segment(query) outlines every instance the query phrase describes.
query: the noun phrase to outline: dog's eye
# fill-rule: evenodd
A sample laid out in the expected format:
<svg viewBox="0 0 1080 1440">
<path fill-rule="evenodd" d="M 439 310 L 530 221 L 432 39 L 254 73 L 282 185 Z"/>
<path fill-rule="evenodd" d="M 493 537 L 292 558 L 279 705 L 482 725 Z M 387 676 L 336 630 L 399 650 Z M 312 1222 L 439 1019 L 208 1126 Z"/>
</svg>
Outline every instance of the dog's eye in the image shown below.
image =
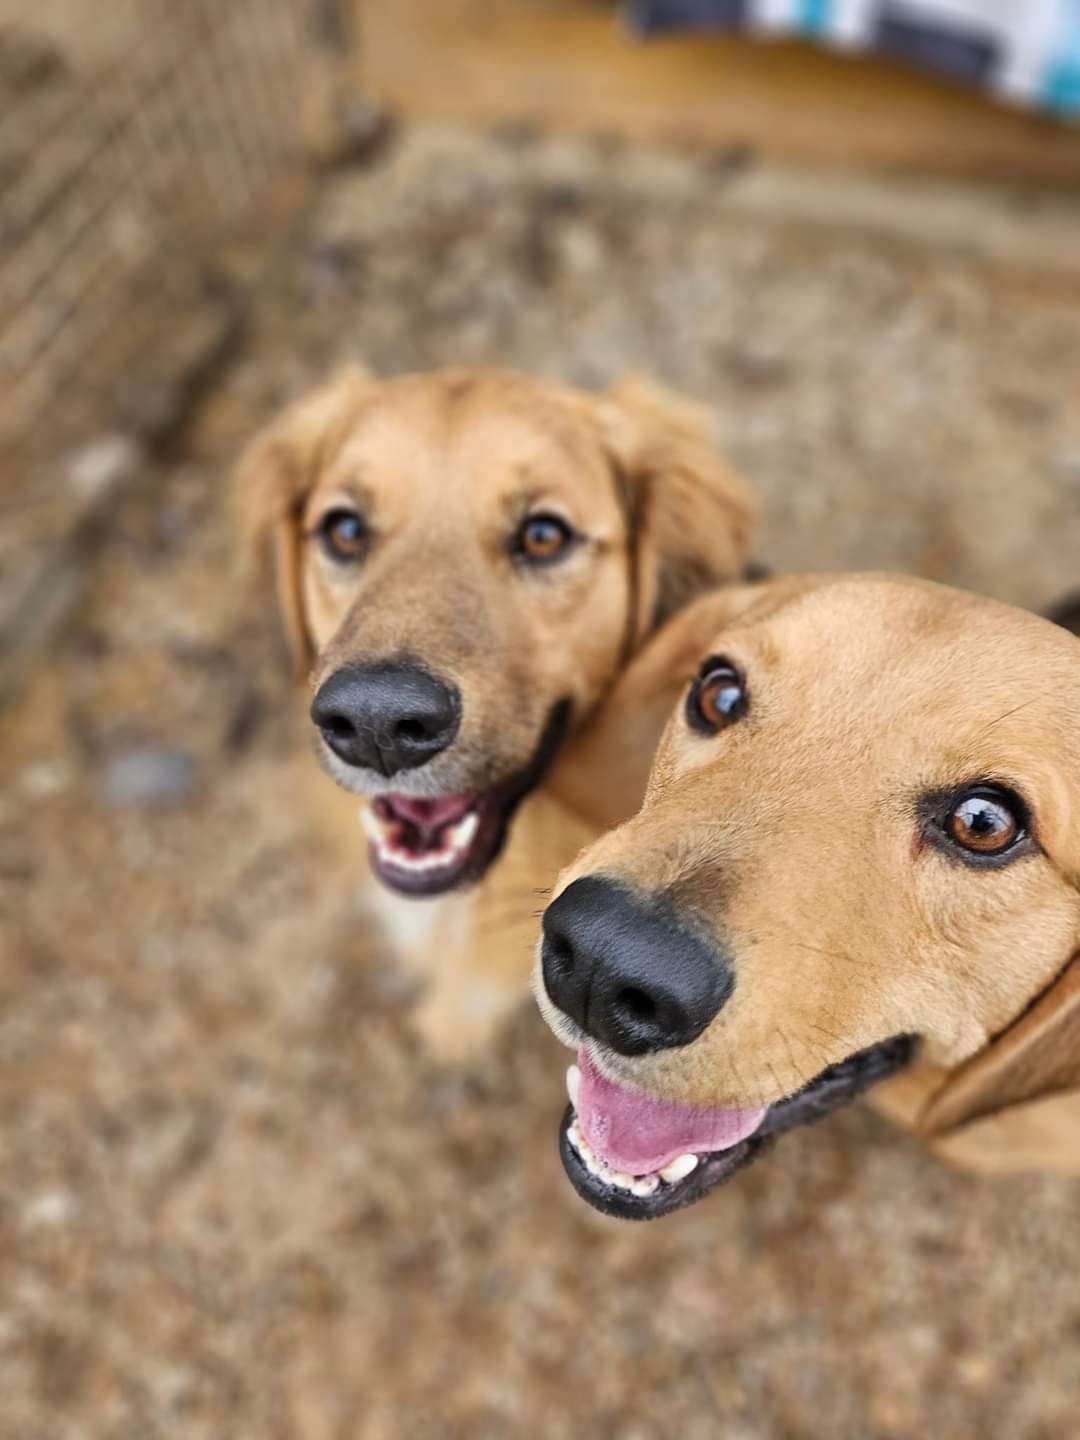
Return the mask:
<svg viewBox="0 0 1080 1440">
<path fill-rule="evenodd" d="M 574 538 L 574 533 L 569 525 L 561 518 L 552 514 L 541 513 L 530 516 L 525 519 L 514 536 L 513 551 L 520 558 L 529 563 L 544 564 L 552 562 L 565 554 Z"/>
<path fill-rule="evenodd" d="M 957 846 L 975 856 L 1000 856 L 1013 847 L 1026 834 L 1023 808 L 1017 798 L 996 787 L 981 786 L 967 791 L 957 798 L 945 817 L 945 832 Z"/>
<path fill-rule="evenodd" d="M 705 662 L 687 698 L 687 717 L 690 725 L 701 733 L 713 735 L 742 717 L 748 708 L 748 698 L 744 680 L 735 666 L 724 658 L 714 657 Z"/>
<path fill-rule="evenodd" d="M 324 550 L 331 559 L 341 562 L 352 562 L 363 557 L 369 542 L 369 531 L 362 517 L 353 511 L 340 508 L 329 511 L 320 521 L 316 532 Z"/>
</svg>

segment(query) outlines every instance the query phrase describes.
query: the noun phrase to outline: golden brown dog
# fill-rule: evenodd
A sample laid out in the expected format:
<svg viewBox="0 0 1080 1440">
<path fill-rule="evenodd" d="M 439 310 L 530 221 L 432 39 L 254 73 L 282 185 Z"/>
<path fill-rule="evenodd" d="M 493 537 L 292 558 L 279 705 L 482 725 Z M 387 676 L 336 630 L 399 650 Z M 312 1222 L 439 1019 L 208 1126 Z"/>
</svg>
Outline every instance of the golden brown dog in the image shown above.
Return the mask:
<svg viewBox="0 0 1080 1440">
<path fill-rule="evenodd" d="M 526 991 L 538 894 L 597 829 L 589 824 L 591 802 L 611 780 L 631 814 L 641 795 L 627 793 L 609 754 L 580 785 L 569 777 L 557 802 L 540 788 L 566 738 L 583 727 L 621 669 L 666 619 L 704 589 L 743 575 L 751 520 L 749 496 L 714 450 L 699 411 L 643 381 L 624 381 L 602 396 L 501 372 L 457 370 L 378 381 L 350 371 L 289 410 L 255 441 L 239 467 L 239 492 L 245 528 L 274 555 L 279 599 L 299 670 L 309 678 L 321 763 L 343 789 L 361 797 L 372 868 L 387 892 L 407 898 L 379 905 L 402 950 L 430 978 L 419 1024 L 443 1054 L 474 1050 L 483 1030 Z"/>
<path fill-rule="evenodd" d="M 618 684 L 602 716 L 608 745 L 620 745 L 618 713 L 642 756 L 641 714 L 655 714 L 681 685 L 682 697 L 662 736 L 640 814 L 592 845 L 563 876 L 546 914 L 536 990 L 555 1033 L 580 1050 L 561 1139 L 564 1163 L 579 1193 L 608 1212 L 644 1219 L 694 1201 L 752 1157 L 767 1137 L 811 1119 L 895 1072 L 904 1072 L 880 1092 L 883 1107 L 959 1161 L 995 1168 L 1041 1165 L 1080 1172 L 1080 812 L 1080 642 L 1037 616 L 915 579 L 869 575 L 798 578 L 708 596 L 675 620 Z"/>
</svg>

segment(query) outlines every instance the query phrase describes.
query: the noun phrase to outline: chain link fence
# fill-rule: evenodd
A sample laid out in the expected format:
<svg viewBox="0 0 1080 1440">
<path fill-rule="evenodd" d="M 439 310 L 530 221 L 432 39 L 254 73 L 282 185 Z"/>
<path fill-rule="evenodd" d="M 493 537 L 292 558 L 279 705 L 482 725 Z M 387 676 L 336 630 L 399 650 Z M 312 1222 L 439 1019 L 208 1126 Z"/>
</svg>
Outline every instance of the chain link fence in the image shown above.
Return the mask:
<svg viewBox="0 0 1080 1440">
<path fill-rule="evenodd" d="M 306 191 L 313 158 L 324 158 L 349 80 L 349 0 L 34 0 L 0 0 L 0 683 L 7 652 L 25 648 L 56 593 L 64 592 L 71 554 L 92 521 L 100 526 L 104 489 L 173 436 L 243 329 L 243 296 L 272 247 L 272 235 Z"/>
<path fill-rule="evenodd" d="M 159 368 L 173 327 L 214 283 L 214 252 L 222 237 L 304 156 L 306 100 L 320 39 L 310 4 L 297 0 L 84 0 L 0 0 L 0 367 L 4 396 L 0 412 L 0 456 L 41 455 L 101 424 L 151 348 Z"/>
</svg>

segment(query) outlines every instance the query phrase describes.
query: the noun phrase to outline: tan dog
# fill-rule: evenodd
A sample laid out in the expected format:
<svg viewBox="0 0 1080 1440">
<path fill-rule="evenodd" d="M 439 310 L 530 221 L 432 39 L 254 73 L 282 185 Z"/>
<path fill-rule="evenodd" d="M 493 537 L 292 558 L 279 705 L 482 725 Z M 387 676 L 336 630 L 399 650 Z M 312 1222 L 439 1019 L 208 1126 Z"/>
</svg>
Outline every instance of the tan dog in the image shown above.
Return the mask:
<svg viewBox="0 0 1080 1440">
<path fill-rule="evenodd" d="M 594 833 L 589 806 L 608 784 L 623 792 L 622 810 L 632 814 L 641 792 L 627 794 L 610 754 L 580 783 L 569 777 L 558 803 L 540 789 L 565 739 L 583 727 L 623 666 L 668 617 L 704 589 L 743 576 L 752 517 L 747 491 L 718 458 L 698 410 L 641 381 L 625 381 L 601 397 L 506 373 L 461 370 L 378 381 L 351 371 L 287 411 L 252 446 L 239 467 L 239 492 L 245 528 L 274 555 L 280 603 L 300 672 L 309 676 L 321 763 L 344 790 L 366 798 L 363 814 L 372 868 L 387 890 L 409 898 L 380 906 L 403 951 L 430 979 L 420 1025 L 442 1054 L 472 1052 L 495 1019 L 526 992 L 536 908 L 558 871 Z"/>
<path fill-rule="evenodd" d="M 1080 642 L 1050 622 L 987 600 L 896 575 L 794 578 L 706 598 L 677 619 L 621 680 L 602 717 L 609 745 L 641 741 L 641 714 L 654 714 L 681 688 L 682 697 L 662 736 L 641 813 L 590 847 L 564 876 L 546 915 L 537 989 L 548 1023 L 580 1053 L 562 1139 L 563 1161 L 579 1193 L 608 1212 L 644 1219 L 692 1202 L 754 1156 L 765 1138 L 822 1113 L 897 1070 L 905 1072 L 882 1091 L 886 1109 L 957 1159 L 988 1168 L 1040 1165 L 1080 1172 L 1080 907 Z"/>
</svg>

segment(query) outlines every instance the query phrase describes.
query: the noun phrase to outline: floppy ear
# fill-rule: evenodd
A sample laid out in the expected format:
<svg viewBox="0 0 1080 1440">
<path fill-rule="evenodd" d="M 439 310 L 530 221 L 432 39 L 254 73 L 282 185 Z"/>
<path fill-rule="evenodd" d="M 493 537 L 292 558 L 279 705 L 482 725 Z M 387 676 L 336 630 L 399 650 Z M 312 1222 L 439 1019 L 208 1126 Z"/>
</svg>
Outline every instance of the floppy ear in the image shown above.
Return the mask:
<svg viewBox="0 0 1080 1440">
<path fill-rule="evenodd" d="M 961 1066 L 930 1099 L 918 1118 L 917 1129 L 924 1137 L 940 1137 L 966 1124 L 1023 1103 L 1080 1089 L 1080 956 L 1076 956 L 1053 983 L 1035 999 L 1025 1012 L 984 1048 Z"/>
<path fill-rule="evenodd" d="M 717 450 L 710 415 L 703 409 L 642 378 L 632 376 L 619 381 L 608 392 L 604 406 L 610 448 L 616 460 L 631 521 L 635 547 L 636 639 L 640 640 L 701 593 L 720 584 L 745 578 L 750 538 L 757 509 L 748 487 L 730 470 Z"/>
<path fill-rule="evenodd" d="M 372 383 L 362 370 L 351 368 L 290 406 L 248 445 L 236 467 L 234 485 L 236 515 L 249 563 L 272 569 L 280 615 L 298 679 L 306 677 L 315 655 L 303 604 L 301 526 L 304 503 L 320 472 L 341 446 L 356 415 L 359 402 L 370 391 Z"/>
</svg>

